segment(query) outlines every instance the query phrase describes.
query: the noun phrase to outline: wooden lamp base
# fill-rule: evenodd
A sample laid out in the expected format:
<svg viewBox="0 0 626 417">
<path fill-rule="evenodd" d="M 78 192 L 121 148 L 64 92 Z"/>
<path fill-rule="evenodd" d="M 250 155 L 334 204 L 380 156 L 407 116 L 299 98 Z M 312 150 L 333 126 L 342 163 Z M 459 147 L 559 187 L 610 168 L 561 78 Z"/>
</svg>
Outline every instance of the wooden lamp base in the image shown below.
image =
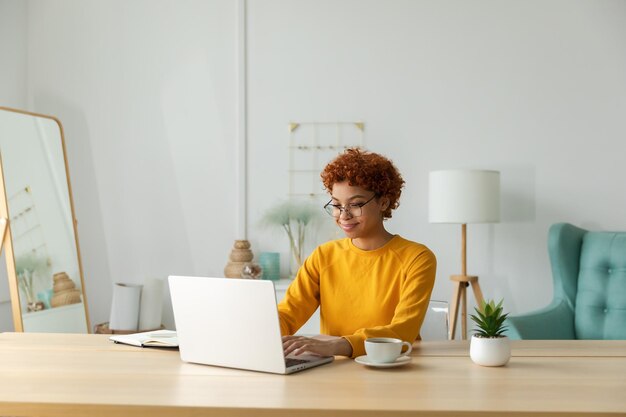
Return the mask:
<svg viewBox="0 0 626 417">
<path fill-rule="evenodd" d="M 454 282 L 454 292 L 450 317 L 451 321 L 449 339 L 452 340 L 455 338 L 459 305 L 461 306 L 461 320 L 462 330 L 461 332 L 462 340 L 467 340 L 467 287 L 471 284 L 477 304 L 477 305 L 481 305 L 484 298 L 478 282 L 478 276 L 458 275 L 453 275 L 449 278 Z"/>
</svg>

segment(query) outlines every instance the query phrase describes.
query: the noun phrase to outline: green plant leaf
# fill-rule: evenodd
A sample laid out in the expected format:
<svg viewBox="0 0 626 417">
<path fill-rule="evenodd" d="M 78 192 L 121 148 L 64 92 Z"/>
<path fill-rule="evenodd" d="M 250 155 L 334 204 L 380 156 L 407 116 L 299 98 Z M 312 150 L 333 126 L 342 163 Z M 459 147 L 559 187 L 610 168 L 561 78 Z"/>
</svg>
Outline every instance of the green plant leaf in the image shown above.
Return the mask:
<svg viewBox="0 0 626 417">
<path fill-rule="evenodd" d="M 496 304 L 494 300 L 484 300 L 479 307 L 474 308 L 476 313 L 469 316 L 476 323 L 477 327 L 474 334 L 479 337 L 493 338 L 502 336 L 507 328 L 504 324 L 508 314 L 503 313 L 503 300 Z"/>
</svg>

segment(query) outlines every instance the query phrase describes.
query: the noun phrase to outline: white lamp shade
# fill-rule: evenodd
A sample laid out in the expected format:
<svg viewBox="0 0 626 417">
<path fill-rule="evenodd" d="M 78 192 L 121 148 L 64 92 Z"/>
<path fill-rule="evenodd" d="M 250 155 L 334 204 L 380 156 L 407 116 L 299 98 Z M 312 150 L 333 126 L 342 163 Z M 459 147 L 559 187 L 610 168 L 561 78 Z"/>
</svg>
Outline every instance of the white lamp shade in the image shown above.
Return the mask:
<svg viewBox="0 0 626 417">
<path fill-rule="evenodd" d="M 429 172 L 429 223 L 479 223 L 498 222 L 500 218 L 500 175 L 499 171 L 479 170 L 442 170 Z"/>
</svg>

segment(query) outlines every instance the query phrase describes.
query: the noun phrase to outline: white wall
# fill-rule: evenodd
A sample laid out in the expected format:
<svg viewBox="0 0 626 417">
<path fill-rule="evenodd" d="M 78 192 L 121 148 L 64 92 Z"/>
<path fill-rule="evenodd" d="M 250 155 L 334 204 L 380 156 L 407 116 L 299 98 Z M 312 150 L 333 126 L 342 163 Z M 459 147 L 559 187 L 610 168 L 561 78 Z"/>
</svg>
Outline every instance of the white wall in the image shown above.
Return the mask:
<svg viewBox="0 0 626 417">
<path fill-rule="evenodd" d="M 545 239 L 549 225 L 563 220 L 594 229 L 625 230 L 626 193 L 622 192 L 626 169 L 623 160 L 626 147 L 626 2 L 620 1 L 361 1 L 249 1 L 249 116 L 250 160 L 249 212 L 251 224 L 277 198 L 286 192 L 287 122 L 293 121 L 363 120 L 366 124 L 366 146 L 393 158 L 407 181 L 399 209 L 388 225 L 391 231 L 429 245 L 437 254 L 439 265 L 434 297 L 448 300 L 453 289 L 447 277 L 460 271 L 460 226 L 427 223 L 427 182 L 429 170 L 466 167 L 501 170 L 502 180 L 502 223 L 495 225 L 469 225 L 468 272 L 479 276 L 486 297 L 504 297 L 512 312 L 525 311 L 548 304 L 553 292 Z M 257 249 L 272 245 L 261 232 L 253 233 Z"/>
<path fill-rule="evenodd" d="M 149 278 L 166 278 L 168 274 L 220 274 L 235 236 L 235 178 L 236 76 L 236 3 L 223 1 L 119 1 L 107 2 L 89 1 L 29 1 L 29 107 L 43 113 L 56 115 L 64 124 L 88 299 L 92 324 L 108 321 L 111 298 L 111 283 L 116 281 L 140 283 Z M 173 325 L 169 309 L 165 316 L 165 324 Z"/>
<path fill-rule="evenodd" d="M 26 74 L 27 64 L 26 59 L 27 37 L 27 2 L 10 0 L 0 0 L 0 64 L 0 106 L 11 107 L 25 107 L 27 93 L 26 86 Z"/>
<path fill-rule="evenodd" d="M 467 167 L 497 169 L 502 172 L 502 223 L 495 225 L 469 225 L 469 272 L 480 275 L 485 296 L 505 298 L 511 312 L 525 311 L 547 304 L 552 292 L 546 246 L 546 231 L 553 222 L 566 221 L 595 229 L 626 229 L 623 214 L 626 197 L 622 190 L 626 103 L 626 3 L 617 0 L 520 2 L 516 1 L 460 1 L 266 0 L 248 2 L 248 200 L 249 236 L 255 251 L 278 250 L 287 256 L 287 241 L 257 227 L 260 215 L 287 191 L 287 122 L 359 120 L 366 122 L 366 147 L 393 158 L 407 181 L 400 208 L 388 224 L 390 231 L 427 244 L 438 255 L 439 267 L 434 297 L 448 300 L 452 288 L 447 276 L 460 272 L 460 226 L 427 223 L 427 174 L 432 169 Z M 30 1 L 28 11 L 28 109 L 59 116 L 65 127 L 88 293 L 94 323 L 108 319 L 111 281 L 141 282 L 145 277 L 179 274 L 220 274 L 237 231 L 236 200 L 237 2 L 228 1 Z"/>
</svg>

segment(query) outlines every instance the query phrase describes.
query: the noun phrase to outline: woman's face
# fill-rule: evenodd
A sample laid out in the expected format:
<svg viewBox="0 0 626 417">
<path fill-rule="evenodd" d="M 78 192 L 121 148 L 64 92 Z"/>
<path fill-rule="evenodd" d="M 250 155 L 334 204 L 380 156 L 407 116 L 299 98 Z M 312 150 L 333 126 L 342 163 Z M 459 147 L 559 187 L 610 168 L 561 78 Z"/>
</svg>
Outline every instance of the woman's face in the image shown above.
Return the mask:
<svg viewBox="0 0 626 417">
<path fill-rule="evenodd" d="M 375 197 L 375 193 L 360 187 L 349 185 L 347 181 L 333 184 L 331 195 L 331 205 L 335 206 L 335 211 L 341 211 L 340 217 L 336 217 L 336 224 L 343 230 L 347 237 L 354 239 L 362 238 L 375 237 L 379 232 L 384 231 L 383 222 L 383 213 L 387 206 L 388 202 L 387 198 L 381 198 Z"/>
</svg>

